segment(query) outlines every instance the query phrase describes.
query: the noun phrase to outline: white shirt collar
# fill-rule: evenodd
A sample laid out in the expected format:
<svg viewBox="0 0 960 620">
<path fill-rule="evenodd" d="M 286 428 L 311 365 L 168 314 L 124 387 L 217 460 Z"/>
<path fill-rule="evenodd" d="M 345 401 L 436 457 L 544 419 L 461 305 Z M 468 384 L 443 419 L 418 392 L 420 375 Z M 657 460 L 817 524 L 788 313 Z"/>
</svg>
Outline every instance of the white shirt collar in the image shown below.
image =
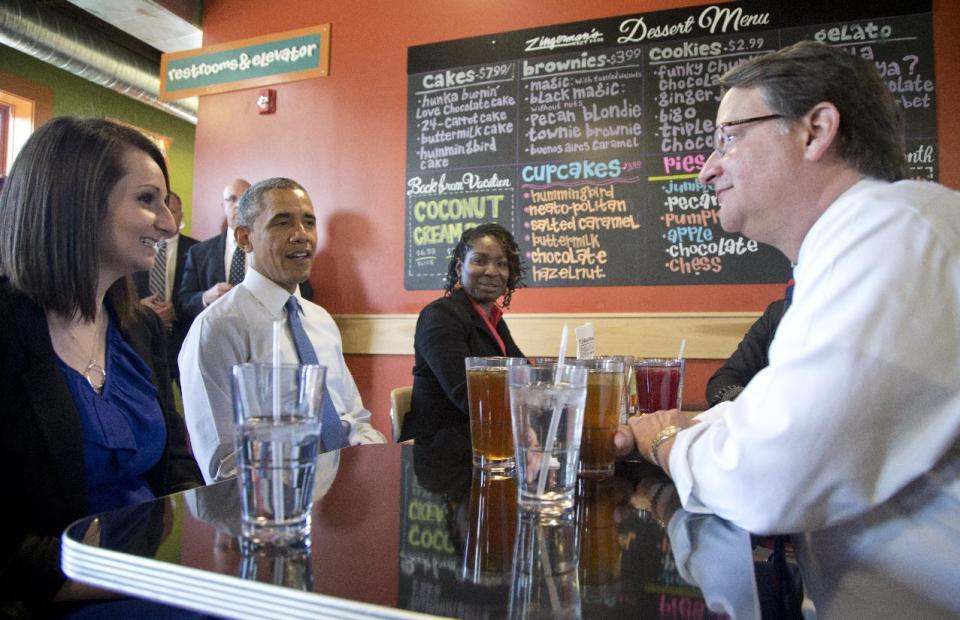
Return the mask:
<svg viewBox="0 0 960 620">
<path fill-rule="evenodd" d="M 249 268 L 242 283 L 259 302 L 275 317 L 281 316 L 284 310 L 284 306 L 291 295 L 287 290 L 260 273 L 254 268 Z M 298 285 L 294 293 L 302 307 L 302 303 Z"/>
</svg>

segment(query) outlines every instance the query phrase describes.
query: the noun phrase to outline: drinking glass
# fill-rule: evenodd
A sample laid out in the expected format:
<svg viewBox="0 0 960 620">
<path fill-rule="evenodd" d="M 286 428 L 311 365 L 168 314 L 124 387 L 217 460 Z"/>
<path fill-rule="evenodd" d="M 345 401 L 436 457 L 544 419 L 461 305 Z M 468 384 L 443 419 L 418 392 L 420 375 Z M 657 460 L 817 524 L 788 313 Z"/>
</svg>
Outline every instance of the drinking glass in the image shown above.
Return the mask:
<svg viewBox="0 0 960 620">
<path fill-rule="evenodd" d="M 684 360 L 675 358 L 646 358 L 635 361 L 635 377 L 637 388 L 637 413 L 643 414 L 661 410 L 680 409 L 682 405 L 682 399 L 684 368 Z"/>
<path fill-rule="evenodd" d="M 522 510 L 560 514 L 572 507 L 582 436 L 584 407 L 586 398 L 587 368 L 569 365 L 549 365 L 545 366 L 514 366 L 509 369 L 509 383 L 520 505 Z"/>
<path fill-rule="evenodd" d="M 309 544 L 310 519 L 316 462 L 320 451 L 321 405 L 326 368 L 315 365 L 240 364 L 233 367 L 232 384 L 239 472 L 238 478 L 241 489 L 241 530 L 244 537 L 255 544 Z"/>
<path fill-rule="evenodd" d="M 507 369 L 514 366 L 528 364 L 525 358 L 493 357 L 469 357 L 465 359 L 469 407 L 470 425 L 474 465 L 489 470 L 502 472 L 514 468 L 514 451 L 511 430 L 509 396 L 507 385 Z"/>
<path fill-rule="evenodd" d="M 570 364 L 586 368 L 588 372 L 586 401 L 585 406 L 579 470 L 580 476 L 607 476 L 613 474 L 615 461 L 615 448 L 613 440 L 623 412 L 624 400 L 624 364 L 622 360 L 609 357 L 579 360 L 571 360 Z"/>
</svg>

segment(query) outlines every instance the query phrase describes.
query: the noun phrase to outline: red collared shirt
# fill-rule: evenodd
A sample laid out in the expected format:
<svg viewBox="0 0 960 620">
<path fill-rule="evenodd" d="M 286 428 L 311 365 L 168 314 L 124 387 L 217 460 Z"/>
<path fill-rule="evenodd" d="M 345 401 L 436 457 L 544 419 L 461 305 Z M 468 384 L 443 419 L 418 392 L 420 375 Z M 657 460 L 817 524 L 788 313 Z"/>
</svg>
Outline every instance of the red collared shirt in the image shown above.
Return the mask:
<svg viewBox="0 0 960 620">
<path fill-rule="evenodd" d="M 495 303 L 493 302 L 489 317 L 480 304 L 479 304 L 468 295 L 466 296 L 476 311 L 484 320 L 490 332 L 498 344 L 503 356 L 507 355 L 505 344 L 501 337 L 497 331 L 496 326 L 502 318 L 503 310 Z"/>
</svg>

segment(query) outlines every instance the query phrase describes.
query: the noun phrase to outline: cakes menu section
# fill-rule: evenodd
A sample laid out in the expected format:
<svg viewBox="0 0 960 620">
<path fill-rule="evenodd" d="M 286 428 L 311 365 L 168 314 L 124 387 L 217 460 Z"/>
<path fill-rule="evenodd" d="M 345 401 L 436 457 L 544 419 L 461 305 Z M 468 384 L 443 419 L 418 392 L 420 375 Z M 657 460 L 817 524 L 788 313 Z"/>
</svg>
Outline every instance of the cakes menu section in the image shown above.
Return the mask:
<svg viewBox="0 0 960 620">
<path fill-rule="evenodd" d="M 786 282 L 791 266 L 777 250 L 721 229 L 718 201 L 696 177 L 713 149 L 716 110 L 721 96 L 716 79 L 738 63 L 803 39 L 833 44 L 873 62 L 903 109 L 907 123 L 907 151 L 915 178 L 937 179 L 936 92 L 934 78 L 930 0 L 892 0 L 865 7 L 823 2 L 811 3 L 747 1 L 601 19 L 418 46 L 408 51 L 408 115 L 405 199 L 406 237 L 405 282 L 406 289 L 440 289 L 453 248 L 465 230 L 486 222 L 498 222 L 515 234 L 528 270 L 525 281 L 531 286 L 734 284 Z"/>
</svg>

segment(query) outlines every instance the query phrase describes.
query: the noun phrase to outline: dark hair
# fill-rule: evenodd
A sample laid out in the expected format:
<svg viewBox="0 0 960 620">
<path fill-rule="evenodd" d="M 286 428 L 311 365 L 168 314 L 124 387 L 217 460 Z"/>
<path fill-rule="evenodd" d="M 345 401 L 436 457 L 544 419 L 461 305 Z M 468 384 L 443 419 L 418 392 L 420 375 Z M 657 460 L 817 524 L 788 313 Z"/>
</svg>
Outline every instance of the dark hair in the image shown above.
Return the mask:
<svg viewBox="0 0 960 620">
<path fill-rule="evenodd" d="M 263 196 L 266 192 L 274 190 L 294 190 L 307 191 L 298 183 L 290 179 L 281 177 L 273 177 L 256 183 L 245 190 L 238 201 L 238 211 L 237 226 L 243 226 L 250 227 L 263 210 Z"/>
<path fill-rule="evenodd" d="M 734 88 L 761 88 L 764 99 L 773 112 L 790 119 L 800 118 L 819 102 L 831 102 L 841 112 L 837 146 L 838 156 L 864 175 L 891 181 L 900 180 L 908 175 L 909 170 L 905 154 L 904 124 L 902 111 L 871 62 L 842 49 L 811 41 L 802 41 L 776 52 L 754 58 L 727 71 L 720 79 L 724 91 Z"/>
<path fill-rule="evenodd" d="M 526 285 L 522 279 L 525 272 L 520 256 L 519 248 L 511 233 L 502 226 L 494 223 L 487 223 L 464 231 L 452 254 L 449 264 L 444 289 L 448 297 L 459 283 L 460 278 L 457 272 L 457 264 L 465 262 L 467 252 L 472 248 L 475 241 L 481 238 L 489 236 L 499 242 L 507 257 L 510 271 L 505 292 L 502 303 L 503 307 L 509 307 L 513 291 Z"/>
<path fill-rule="evenodd" d="M 149 139 L 135 129 L 102 119 L 59 117 L 46 123 L 30 136 L 14 164 L 0 198 L 0 274 L 8 278 L 12 286 L 44 308 L 68 318 L 78 313 L 87 320 L 93 320 L 97 314 L 98 257 L 102 223 L 106 220 L 109 196 L 117 183 L 127 172 L 123 165 L 124 154 L 131 147 L 145 152 L 159 165 L 169 188 L 169 177 L 162 153 Z M 108 288 L 107 298 L 122 323 L 126 324 L 135 314 L 137 307 L 129 278 L 122 278 Z"/>
</svg>

